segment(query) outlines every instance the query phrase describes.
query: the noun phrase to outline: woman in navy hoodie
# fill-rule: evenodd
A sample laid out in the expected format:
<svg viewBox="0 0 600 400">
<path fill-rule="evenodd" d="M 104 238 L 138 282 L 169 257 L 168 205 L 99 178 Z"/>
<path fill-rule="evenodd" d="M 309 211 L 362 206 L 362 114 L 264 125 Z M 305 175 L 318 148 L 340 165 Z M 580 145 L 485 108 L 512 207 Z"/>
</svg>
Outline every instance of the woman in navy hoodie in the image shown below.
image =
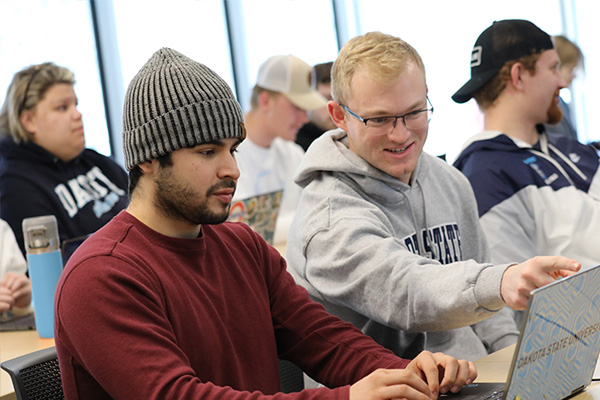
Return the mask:
<svg viewBox="0 0 600 400">
<path fill-rule="evenodd" d="M 61 240 L 87 235 L 96 231 L 127 205 L 127 176 L 123 169 L 109 158 L 85 147 L 84 131 L 81 113 L 77 109 L 78 100 L 74 90 L 74 74 L 66 68 L 48 62 L 30 66 L 16 73 L 8 89 L 5 101 L 0 112 L 0 217 L 8 222 L 15 234 L 21 250 L 25 253 L 22 226 L 23 218 L 45 215 L 56 215 Z"/>
</svg>

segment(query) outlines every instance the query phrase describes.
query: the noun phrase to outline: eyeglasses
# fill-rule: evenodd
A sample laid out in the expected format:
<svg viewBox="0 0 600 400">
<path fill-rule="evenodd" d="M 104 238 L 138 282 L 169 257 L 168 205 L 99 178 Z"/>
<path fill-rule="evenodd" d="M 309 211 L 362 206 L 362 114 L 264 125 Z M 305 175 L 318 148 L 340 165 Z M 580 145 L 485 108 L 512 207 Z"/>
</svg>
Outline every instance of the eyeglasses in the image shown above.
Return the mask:
<svg viewBox="0 0 600 400">
<path fill-rule="evenodd" d="M 370 129 L 373 133 L 380 134 L 387 134 L 393 130 L 396 126 L 398 119 L 402 119 L 404 126 L 409 130 L 417 130 L 426 128 L 431 118 L 434 109 L 428 97 L 426 97 L 429 108 L 421 110 L 416 110 L 400 116 L 384 116 L 369 118 L 363 118 L 353 111 L 344 105 L 341 105 L 348 113 L 360 121 L 364 123 L 366 127 Z"/>
</svg>

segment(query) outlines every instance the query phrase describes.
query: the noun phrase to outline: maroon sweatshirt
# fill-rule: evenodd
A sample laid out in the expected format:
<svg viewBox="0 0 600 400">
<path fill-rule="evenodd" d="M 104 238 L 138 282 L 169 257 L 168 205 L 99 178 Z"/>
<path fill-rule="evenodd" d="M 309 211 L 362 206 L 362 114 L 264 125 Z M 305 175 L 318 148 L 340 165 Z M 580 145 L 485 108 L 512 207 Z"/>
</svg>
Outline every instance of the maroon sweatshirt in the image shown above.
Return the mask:
<svg viewBox="0 0 600 400">
<path fill-rule="evenodd" d="M 404 368 L 409 361 L 400 359 L 352 326 L 326 313 L 320 305 L 311 301 L 304 289 L 298 286 L 286 271 L 285 261 L 278 252 L 243 223 L 228 223 L 202 227 L 201 237 L 194 239 L 179 239 L 161 235 L 123 211 L 82 245 L 69 261 L 59 283 L 56 296 L 55 337 L 66 399 L 197 399 L 204 398 L 227 399 L 347 399 L 350 385 L 378 368 Z M 280 390 L 278 357 L 292 361 L 315 379 L 334 389 L 323 388 L 269 397 Z"/>
</svg>

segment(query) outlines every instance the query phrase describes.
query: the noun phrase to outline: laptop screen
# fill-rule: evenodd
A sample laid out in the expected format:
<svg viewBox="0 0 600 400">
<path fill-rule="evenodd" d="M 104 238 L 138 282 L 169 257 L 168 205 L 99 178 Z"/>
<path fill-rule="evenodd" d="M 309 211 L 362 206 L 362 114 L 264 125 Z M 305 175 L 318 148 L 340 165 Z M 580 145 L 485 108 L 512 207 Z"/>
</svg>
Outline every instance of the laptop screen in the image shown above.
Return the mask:
<svg viewBox="0 0 600 400">
<path fill-rule="evenodd" d="M 524 399 L 543 398 L 562 399 L 590 385 L 600 350 L 600 265 L 532 291 L 520 337 L 517 346 L 517 352 L 513 358 L 509 379 L 507 399 L 519 398 Z"/>
<path fill-rule="evenodd" d="M 268 243 L 272 244 L 273 240 L 277 216 L 278 216 L 282 194 L 281 190 L 255 196 L 245 199 L 233 202 L 231 206 L 228 221 L 235 222 L 243 222 L 250 226 L 255 231 L 261 235 Z"/>
</svg>

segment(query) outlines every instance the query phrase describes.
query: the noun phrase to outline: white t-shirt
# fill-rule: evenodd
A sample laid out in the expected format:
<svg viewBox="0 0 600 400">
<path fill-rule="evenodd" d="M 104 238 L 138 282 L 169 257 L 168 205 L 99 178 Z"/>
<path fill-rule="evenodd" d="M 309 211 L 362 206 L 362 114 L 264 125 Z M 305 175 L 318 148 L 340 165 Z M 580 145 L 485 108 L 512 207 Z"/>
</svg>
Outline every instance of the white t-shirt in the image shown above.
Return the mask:
<svg viewBox="0 0 600 400">
<path fill-rule="evenodd" d="M 241 175 L 238 182 L 234 200 L 240 200 L 253 196 L 283 189 L 283 195 L 274 236 L 274 243 L 281 243 L 286 241 L 288 231 L 298 203 L 301 191 L 301 187 L 296 184 L 293 179 L 296 171 L 304 155 L 304 151 L 301 146 L 291 141 L 279 138 L 275 139 L 268 148 L 258 146 L 248 138 L 241 143 L 236 154 L 236 158 Z"/>
<path fill-rule="evenodd" d="M 6 272 L 27 273 L 27 265 L 22 253 L 17 243 L 14 233 L 6 221 L 0 219 L 0 279 Z"/>
</svg>

